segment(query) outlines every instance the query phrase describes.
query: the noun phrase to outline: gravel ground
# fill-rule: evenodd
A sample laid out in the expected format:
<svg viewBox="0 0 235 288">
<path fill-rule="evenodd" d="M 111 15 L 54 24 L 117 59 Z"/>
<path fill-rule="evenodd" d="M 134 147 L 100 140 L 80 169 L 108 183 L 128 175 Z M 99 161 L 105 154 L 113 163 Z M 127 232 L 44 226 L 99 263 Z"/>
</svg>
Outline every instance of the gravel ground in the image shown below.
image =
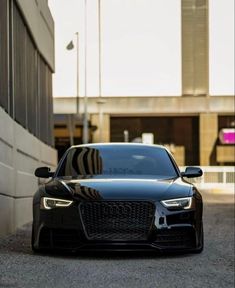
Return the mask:
<svg viewBox="0 0 235 288">
<path fill-rule="evenodd" d="M 134 288 L 142 287 L 146 288 L 151 287 L 201 287 L 217 287 L 222 288 L 234 287 L 234 199 L 232 195 L 220 195 L 203 193 L 205 205 L 204 210 L 205 248 L 201 254 L 171 255 L 165 255 L 158 256 L 145 253 L 94 253 L 78 255 L 68 254 L 44 254 L 38 255 L 32 253 L 30 246 L 31 225 L 26 225 L 18 230 L 16 234 L 0 239 L 0 287 L 44 287 L 97 287 L 136 287 Z"/>
</svg>

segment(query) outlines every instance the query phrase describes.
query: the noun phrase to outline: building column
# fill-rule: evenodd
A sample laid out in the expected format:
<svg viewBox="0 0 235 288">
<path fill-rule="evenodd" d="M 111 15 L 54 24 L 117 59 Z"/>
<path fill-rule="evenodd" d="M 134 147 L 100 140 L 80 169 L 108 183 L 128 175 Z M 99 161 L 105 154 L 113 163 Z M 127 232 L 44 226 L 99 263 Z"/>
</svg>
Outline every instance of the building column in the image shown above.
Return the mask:
<svg viewBox="0 0 235 288">
<path fill-rule="evenodd" d="M 96 126 L 98 128 L 93 132 L 92 137 L 92 142 L 94 143 L 103 142 L 110 142 L 110 115 L 108 114 L 103 114 L 102 121 L 103 122 L 102 129 L 102 138 L 100 142 L 99 120 L 99 114 L 92 114 L 91 117 L 91 124 L 92 126 Z"/>
<path fill-rule="evenodd" d="M 211 164 L 211 160 L 213 156 L 213 153 L 215 153 L 215 146 L 218 136 L 218 115 L 214 113 L 201 113 L 200 116 L 199 134 L 200 138 L 200 165 L 203 166 L 207 166 Z"/>
<path fill-rule="evenodd" d="M 208 95 L 208 0 L 181 0 L 182 20 L 182 96 L 202 95 Z"/>
</svg>

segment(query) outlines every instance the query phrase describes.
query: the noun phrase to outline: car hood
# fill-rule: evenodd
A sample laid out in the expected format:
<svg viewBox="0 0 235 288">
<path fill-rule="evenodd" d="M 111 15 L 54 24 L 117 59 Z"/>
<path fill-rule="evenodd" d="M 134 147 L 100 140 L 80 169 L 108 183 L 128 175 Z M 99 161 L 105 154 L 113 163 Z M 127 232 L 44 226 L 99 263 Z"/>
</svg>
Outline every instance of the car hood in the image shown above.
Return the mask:
<svg viewBox="0 0 235 288">
<path fill-rule="evenodd" d="M 131 200 L 148 200 L 152 201 L 166 199 L 189 196 L 191 185 L 185 182 L 180 178 L 170 179 L 159 179 L 115 178 L 100 178 L 76 179 L 56 178 L 46 185 L 46 189 L 47 193 L 59 196 L 59 195 L 64 196 L 70 194 L 74 199 L 81 200 Z"/>
</svg>

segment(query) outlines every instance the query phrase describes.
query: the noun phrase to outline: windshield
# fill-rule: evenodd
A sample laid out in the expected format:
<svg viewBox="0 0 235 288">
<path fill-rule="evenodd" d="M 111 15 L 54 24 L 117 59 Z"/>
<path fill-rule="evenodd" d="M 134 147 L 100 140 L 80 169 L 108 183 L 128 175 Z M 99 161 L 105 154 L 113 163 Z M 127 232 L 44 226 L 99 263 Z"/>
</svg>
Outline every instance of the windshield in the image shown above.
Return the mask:
<svg viewBox="0 0 235 288">
<path fill-rule="evenodd" d="M 141 176 L 139 175 L 163 176 L 168 178 L 173 177 L 177 177 L 177 172 L 168 154 L 164 148 L 137 145 L 94 145 L 90 146 L 86 146 L 71 148 L 60 166 L 56 176 L 60 177 L 67 176 L 76 177 L 80 176 L 107 175 L 119 176 L 124 175 L 128 176 L 132 175 Z"/>
</svg>

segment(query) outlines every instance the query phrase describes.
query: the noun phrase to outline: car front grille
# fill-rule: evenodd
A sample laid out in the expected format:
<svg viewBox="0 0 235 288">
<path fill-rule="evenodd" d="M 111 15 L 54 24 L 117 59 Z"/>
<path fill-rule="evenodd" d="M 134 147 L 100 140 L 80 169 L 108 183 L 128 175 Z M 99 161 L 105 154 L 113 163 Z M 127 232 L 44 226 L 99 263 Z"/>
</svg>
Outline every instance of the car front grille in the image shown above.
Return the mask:
<svg viewBox="0 0 235 288">
<path fill-rule="evenodd" d="M 96 201 L 92 202 L 82 202 L 79 206 L 81 217 L 83 223 L 86 236 L 89 240 L 112 241 L 142 241 L 147 240 L 149 231 L 152 223 L 155 211 L 155 206 L 153 203 L 145 201 Z"/>
</svg>

